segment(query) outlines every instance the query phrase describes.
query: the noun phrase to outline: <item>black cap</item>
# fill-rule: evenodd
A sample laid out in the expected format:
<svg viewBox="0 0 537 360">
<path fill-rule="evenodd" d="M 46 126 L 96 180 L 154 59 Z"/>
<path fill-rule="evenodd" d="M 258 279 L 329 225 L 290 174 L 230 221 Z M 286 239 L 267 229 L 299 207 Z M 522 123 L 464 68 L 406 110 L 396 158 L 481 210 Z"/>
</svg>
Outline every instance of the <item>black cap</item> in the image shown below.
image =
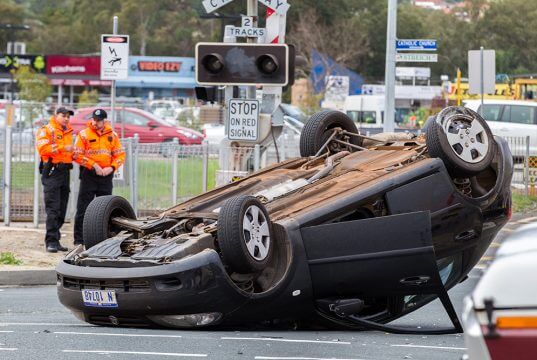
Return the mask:
<svg viewBox="0 0 537 360">
<path fill-rule="evenodd" d="M 92 114 L 92 118 L 98 121 L 101 121 L 106 119 L 107 118 L 107 114 L 105 110 L 101 109 L 95 109 Z"/>
<path fill-rule="evenodd" d="M 60 107 L 56 110 L 56 114 L 65 114 L 74 115 L 74 111 L 69 109 L 65 107 Z"/>
</svg>

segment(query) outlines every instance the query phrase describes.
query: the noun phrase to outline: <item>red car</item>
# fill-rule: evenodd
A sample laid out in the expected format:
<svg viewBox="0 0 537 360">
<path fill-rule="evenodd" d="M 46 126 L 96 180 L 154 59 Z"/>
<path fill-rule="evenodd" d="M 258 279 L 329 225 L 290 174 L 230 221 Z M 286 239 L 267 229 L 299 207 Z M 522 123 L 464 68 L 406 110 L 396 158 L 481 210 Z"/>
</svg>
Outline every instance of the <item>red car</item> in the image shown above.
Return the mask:
<svg viewBox="0 0 537 360">
<path fill-rule="evenodd" d="M 136 108 L 116 108 L 116 117 L 117 121 L 114 127 L 115 131 L 122 137 L 128 138 L 138 134 L 140 143 L 172 142 L 173 138 L 178 138 L 180 144 L 187 145 L 200 145 L 203 139 L 203 134 L 188 128 L 178 126 L 174 126 L 156 117 L 152 114 Z M 71 118 L 70 122 L 74 130 L 75 134 L 82 130 L 90 119 L 92 111 L 96 108 L 80 108 Z M 109 107 L 101 107 L 106 110 L 109 116 L 111 116 L 111 111 Z"/>
</svg>

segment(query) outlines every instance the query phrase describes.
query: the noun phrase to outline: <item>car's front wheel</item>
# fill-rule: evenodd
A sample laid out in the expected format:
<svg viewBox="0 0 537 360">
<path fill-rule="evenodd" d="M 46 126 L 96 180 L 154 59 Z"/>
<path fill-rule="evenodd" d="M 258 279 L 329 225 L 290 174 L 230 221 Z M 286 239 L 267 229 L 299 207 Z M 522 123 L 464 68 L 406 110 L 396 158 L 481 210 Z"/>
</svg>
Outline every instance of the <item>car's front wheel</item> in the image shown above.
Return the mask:
<svg viewBox="0 0 537 360">
<path fill-rule="evenodd" d="M 107 239 L 116 235 L 120 230 L 110 221 L 115 217 L 123 217 L 131 219 L 136 219 L 136 215 L 132 207 L 128 201 L 122 197 L 113 195 L 96 197 L 88 206 L 84 215 L 83 230 L 83 236 L 85 248 L 88 249 Z"/>
<path fill-rule="evenodd" d="M 490 164 L 494 157 L 496 144 L 491 131 L 486 122 L 481 116 L 472 110 L 462 107 L 451 106 L 444 109 L 438 114 L 434 120 L 427 121 L 426 134 L 426 140 L 430 157 L 438 157 L 443 160 L 446 167 L 451 175 L 459 177 L 470 177 L 486 169 Z"/>
<path fill-rule="evenodd" d="M 217 233 L 219 245 L 224 262 L 231 271 L 239 273 L 250 273 L 259 271 L 264 269 L 269 261 L 273 250 L 272 226 L 266 209 L 262 203 L 255 197 L 246 195 L 241 195 L 227 200 L 220 209 L 218 217 L 218 228 Z"/>
</svg>

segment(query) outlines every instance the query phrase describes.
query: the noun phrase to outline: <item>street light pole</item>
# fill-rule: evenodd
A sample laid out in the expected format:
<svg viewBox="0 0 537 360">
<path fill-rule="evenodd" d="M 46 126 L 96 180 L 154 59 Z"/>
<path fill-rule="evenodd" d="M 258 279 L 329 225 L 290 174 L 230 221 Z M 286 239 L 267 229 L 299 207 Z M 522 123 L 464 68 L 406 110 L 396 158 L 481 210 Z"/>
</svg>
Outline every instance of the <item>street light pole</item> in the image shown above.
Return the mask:
<svg viewBox="0 0 537 360">
<path fill-rule="evenodd" d="M 385 70 L 385 107 L 384 130 L 386 132 L 394 131 L 395 125 L 395 65 L 396 67 L 395 60 L 396 55 L 395 51 L 396 33 L 397 5 L 397 0 L 388 0 L 387 36 Z"/>
</svg>

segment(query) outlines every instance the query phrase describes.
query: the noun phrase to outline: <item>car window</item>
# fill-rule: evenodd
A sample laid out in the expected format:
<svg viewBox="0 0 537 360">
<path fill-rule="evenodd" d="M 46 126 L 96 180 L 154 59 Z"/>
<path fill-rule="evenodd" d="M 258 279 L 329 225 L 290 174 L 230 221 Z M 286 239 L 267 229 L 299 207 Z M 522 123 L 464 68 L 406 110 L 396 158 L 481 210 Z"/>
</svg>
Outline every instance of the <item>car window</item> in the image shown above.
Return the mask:
<svg viewBox="0 0 537 360">
<path fill-rule="evenodd" d="M 510 122 L 511 112 L 511 107 L 510 105 L 506 105 L 505 107 L 504 105 L 504 109 L 502 113 L 500 121 L 503 122 Z M 489 119 L 484 118 L 487 120 Z"/>
<path fill-rule="evenodd" d="M 145 117 L 136 113 L 128 111 L 124 111 L 124 120 L 126 124 L 134 125 L 139 126 L 147 126 L 147 124 L 149 120 Z"/>
<path fill-rule="evenodd" d="M 375 124 L 376 122 L 376 113 L 373 111 L 347 111 L 347 115 L 355 122 L 360 123 Z"/>
<path fill-rule="evenodd" d="M 503 105 L 495 104 L 487 104 L 483 105 L 483 111 L 482 115 L 485 120 L 492 121 L 499 121 L 499 117 L 501 110 L 501 106 Z M 477 112 L 480 113 L 481 107 L 482 106 L 480 106 Z M 501 121 L 510 121 L 508 120 L 504 120 L 503 117 Z M 506 111 L 508 107 L 509 106 L 506 106 Z"/>
<path fill-rule="evenodd" d="M 515 105 L 511 107 L 511 122 L 525 124 L 535 124 L 535 118 L 534 113 L 535 115 L 534 107 L 526 106 L 521 106 Z"/>
</svg>

